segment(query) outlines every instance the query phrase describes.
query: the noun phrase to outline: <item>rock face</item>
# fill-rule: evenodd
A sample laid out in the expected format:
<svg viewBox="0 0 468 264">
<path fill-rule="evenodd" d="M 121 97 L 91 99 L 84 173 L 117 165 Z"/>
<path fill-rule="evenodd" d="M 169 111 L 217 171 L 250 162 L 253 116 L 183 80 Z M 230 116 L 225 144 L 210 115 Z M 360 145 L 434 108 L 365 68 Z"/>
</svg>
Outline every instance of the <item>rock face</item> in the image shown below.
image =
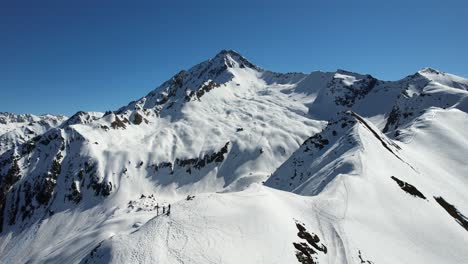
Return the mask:
<svg viewBox="0 0 468 264">
<path fill-rule="evenodd" d="M 313 233 L 309 233 L 305 227 L 300 223 L 296 223 L 296 226 L 299 231 L 297 234 L 299 238 L 303 239 L 306 242 L 294 242 L 293 244 L 296 250 L 296 256 L 299 262 L 305 264 L 314 264 L 318 263 L 317 259 L 314 255 L 318 254 L 320 252 L 326 255 L 327 251 L 327 247 L 321 243 L 320 244 L 320 239 L 317 235 Z"/>
<path fill-rule="evenodd" d="M 468 218 L 464 215 L 453 205 L 449 203 L 442 197 L 434 197 L 434 198 L 439 204 L 441 206 L 446 210 L 448 214 L 454 218 L 456 222 L 460 224 L 467 232 L 468 230 Z"/>
<path fill-rule="evenodd" d="M 463 246 L 466 241 L 466 174 L 468 115 L 468 80 L 432 69 L 426 69 L 397 81 L 381 81 L 369 75 L 346 71 L 301 73 L 275 73 L 256 66 L 235 51 L 225 50 L 210 59 L 178 73 L 145 96 L 116 110 L 103 113 L 79 112 L 71 117 L 0 114 L 0 239 L 0 262 L 103 263 L 211 263 L 272 263 L 364 263 L 399 262 L 403 259 L 416 263 L 453 263 L 468 258 Z M 427 231 L 435 226 L 441 229 L 437 239 Z M 439 250 L 449 244 L 454 246 L 448 251 Z M 413 219 L 426 219 L 415 224 Z M 419 245 L 417 250 L 406 245 Z"/>
</svg>

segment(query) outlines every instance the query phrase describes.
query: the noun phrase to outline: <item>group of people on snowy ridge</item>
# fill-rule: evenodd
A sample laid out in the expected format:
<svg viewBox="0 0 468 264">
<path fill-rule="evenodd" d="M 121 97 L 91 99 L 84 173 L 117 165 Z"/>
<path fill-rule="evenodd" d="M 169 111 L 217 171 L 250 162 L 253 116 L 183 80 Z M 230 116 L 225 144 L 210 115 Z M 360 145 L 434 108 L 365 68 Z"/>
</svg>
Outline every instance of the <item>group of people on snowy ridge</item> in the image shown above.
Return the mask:
<svg viewBox="0 0 468 264">
<path fill-rule="evenodd" d="M 171 206 L 169 203 L 167 207 L 167 213 L 166 210 L 166 206 L 162 206 L 162 215 L 167 214 L 165 215 L 169 216 L 171 211 Z M 159 209 L 160 207 L 158 203 L 154 208 L 156 209 L 157 213 L 158 216 L 159 214 Z"/>
</svg>

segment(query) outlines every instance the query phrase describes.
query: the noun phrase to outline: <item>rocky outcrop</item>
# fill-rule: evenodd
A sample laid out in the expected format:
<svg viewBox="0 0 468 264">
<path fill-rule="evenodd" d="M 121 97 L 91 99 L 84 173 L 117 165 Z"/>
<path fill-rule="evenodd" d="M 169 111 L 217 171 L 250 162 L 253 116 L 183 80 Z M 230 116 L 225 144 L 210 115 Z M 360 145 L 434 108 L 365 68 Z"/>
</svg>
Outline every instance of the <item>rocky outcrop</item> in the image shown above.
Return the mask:
<svg viewBox="0 0 468 264">
<path fill-rule="evenodd" d="M 293 242 L 293 245 L 296 250 L 296 257 L 298 261 L 303 264 L 317 264 L 319 263 L 316 256 L 320 253 L 327 254 L 327 247 L 322 243 L 320 243 L 320 239 L 317 235 L 313 233 L 309 233 L 302 223 L 296 222 L 296 226 L 298 230 L 297 236 L 305 242 Z"/>
<path fill-rule="evenodd" d="M 201 158 L 197 158 L 181 159 L 177 158 L 173 164 L 170 162 L 162 162 L 154 166 L 155 173 L 164 168 L 169 169 L 170 173 L 174 173 L 175 170 L 180 169 L 185 169 L 187 173 L 191 174 L 193 169 L 199 170 L 212 163 L 221 163 L 224 159 L 224 155 L 228 153 L 229 142 L 227 142 L 220 150 L 211 154 L 206 154 Z"/>
<path fill-rule="evenodd" d="M 194 99 L 200 100 L 200 99 L 202 96 L 215 88 L 220 87 L 220 85 L 215 82 L 211 80 L 201 86 L 197 91 L 191 91 L 186 97 L 186 101 L 190 101 Z"/>
<path fill-rule="evenodd" d="M 425 200 L 426 198 L 416 187 L 408 183 L 401 180 L 394 176 L 391 176 L 392 179 L 398 184 L 401 189 L 411 195 Z"/>
<path fill-rule="evenodd" d="M 375 78 L 370 75 L 366 75 L 365 77 L 355 82 L 351 85 L 345 84 L 342 79 L 338 78 L 333 78 L 329 86 L 331 93 L 335 95 L 335 104 L 348 107 L 352 107 L 356 101 L 363 98 L 377 85 L 379 81 Z M 341 70 L 339 72 L 347 74 L 354 74 Z"/>
<path fill-rule="evenodd" d="M 468 231 L 468 217 L 467 217 L 460 212 L 454 205 L 449 203 L 442 197 L 434 197 L 434 198 L 440 206 L 444 208 L 447 213 L 454 218 L 455 221 L 459 224 L 467 231 Z"/>
<path fill-rule="evenodd" d="M 6 174 L 1 176 L 0 181 L 0 233 L 3 229 L 3 225 L 5 216 L 5 208 L 6 204 L 7 196 L 10 191 L 15 183 L 21 178 L 21 171 L 18 164 L 18 157 L 11 154 L 10 158 L 5 160 L 0 163 L 0 170 L 7 166 L 10 166 Z M 16 210 L 12 210 L 14 211 L 16 216 Z"/>
</svg>

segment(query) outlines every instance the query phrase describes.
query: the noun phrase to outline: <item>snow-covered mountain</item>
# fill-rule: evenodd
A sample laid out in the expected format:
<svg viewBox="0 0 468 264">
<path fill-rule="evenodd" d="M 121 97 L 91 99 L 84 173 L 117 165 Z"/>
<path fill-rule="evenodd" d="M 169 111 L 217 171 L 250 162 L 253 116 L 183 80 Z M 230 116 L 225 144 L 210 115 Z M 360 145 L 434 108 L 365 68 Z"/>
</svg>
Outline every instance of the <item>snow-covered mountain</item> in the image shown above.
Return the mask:
<svg viewBox="0 0 468 264">
<path fill-rule="evenodd" d="M 468 205 L 468 167 L 465 160 L 468 155 L 468 79 L 427 68 L 398 81 L 382 81 L 368 75 L 345 71 L 301 73 L 275 73 L 258 67 L 236 52 L 228 50 L 187 70 L 180 72 L 145 96 L 113 112 L 101 113 L 80 112 L 70 118 L 38 131 L 34 136 L 7 146 L 0 157 L 0 262 L 13 263 L 363 263 L 463 263 L 468 257 Z M 12 134 L 23 130 L 10 125 Z"/>
<path fill-rule="evenodd" d="M 52 128 L 60 126 L 68 117 L 61 115 L 56 116 L 52 115 L 44 115 L 38 116 L 30 114 L 23 114 L 19 115 L 5 112 L 0 112 L 0 154 L 1 154 L 15 146 L 22 144 L 31 139 L 43 133 Z"/>
</svg>

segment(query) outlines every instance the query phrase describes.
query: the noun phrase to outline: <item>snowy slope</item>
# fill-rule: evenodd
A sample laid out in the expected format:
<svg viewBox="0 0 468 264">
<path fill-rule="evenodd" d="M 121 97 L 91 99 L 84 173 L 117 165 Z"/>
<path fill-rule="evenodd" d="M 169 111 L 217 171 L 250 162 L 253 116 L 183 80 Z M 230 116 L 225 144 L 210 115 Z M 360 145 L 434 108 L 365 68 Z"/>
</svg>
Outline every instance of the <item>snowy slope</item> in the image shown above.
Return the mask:
<svg viewBox="0 0 468 264">
<path fill-rule="evenodd" d="M 191 200 L 181 201 L 172 205 L 171 214 L 156 216 L 132 233 L 116 235 L 102 242 L 84 259 L 83 263 L 280 263 L 297 263 L 294 243 L 307 242 L 298 235 L 297 222 L 320 239 L 317 246 L 327 248 L 326 253 L 315 249 L 314 260 L 318 263 L 359 263 L 369 261 L 373 263 L 462 263 L 468 256 L 466 249 L 468 238 L 466 231 L 437 202 L 433 197 L 443 197 L 455 205 L 462 212 L 467 212 L 466 202 L 467 169 L 461 160 L 443 158 L 465 153 L 468 148 L 466 138 L 459 147 L 452 144 L 459 141 L 458 134 L 447 133 L 446 129 L 468 128 L 468 115 L 457 110 L 430 109 L 437 112 L 444 121 L 427 120 L 426 125 L 416 131 L 412 143 L 399 147 L 366 120 L 351 113 L 343 114 L 340 121 L 325 130 L 322 137 L 331 129 L 341 126 L 346 121 L 347 129 L 338 130 L 336 137 L 345 138 L 348 142 L 337 141 L 348 151 L 338 151 L 335 159 L 330 159 L 333 169 L 327 164 L 321 164 L 322 170 L 310 178 L 321 180 L 324 169 L 336 174 L 316 196 L 298 196 L 255 185 L 242 192 L 233 193 L 198 195 Z M 422 149 L 421 145 L 428 146 L 428 142 L 435 141 L 442 133 L 445 137 L 444 144 L 437 153 L 424 159 L 413 158 L 413 151 Z M 304 187 L 292 187 L 292 191 L 305 195 L 318 193 L 316 186 L 309 179 L 304 181 Z M 392 176 L 401 181 L 406 181 L 416 187 L 419 192 L 408 193 L 399 186 Z M 294 171 L 280 168 L 271 178 L 274 183 L 276 175 L 290 179 L 288 172 Z M 299 161 L 295 159 L 295 166 L 304 167 Z M 337 147 L 330 147 L 326 152 L 334 152 Z M 438 160 L 438 164 L 431 164 L 429 160 Z M 463 128 L 456 123 L 463 120 Z M 312 149 L 311 143 L 304 143 Z M 422 193 L 423 198 L 414 194 Z M 302 164 L 309 165 L 306 159 Z"/>
<path fill-rule="evenodd" d="M 7 151 L 0 155 L 0 262 L 39 263 L 182 263 L 298 263 L 392 263 L 460 263 L 468 257 L 463 245 L 468 242 L 466 192 L 468 170 L 463 158 L 468 156 L 466 79 L 427 68 L 398 81 L 380 81 L 369 75 L 348 72 L 276 73 L 261 69 L 234 51 L 222 51 L 211 59 L 180 72 L 150 93 L 113 112 L 100 113 L 79 112 L 66 121 Z M 172 207 L 170 216 L 162 216 L 160 211 L 170 203 Z"/>
<path fill-rule="evenodd" d="M 36 136 L 42 134 L 48 130 L 62 124 L 67 118 L 67 117 L 61 115 L 57 116 L 51 115 L 46 115 L 38 116 L 29 114 L 17 115 L 15 114 L 2 112 L 0 115 L 0 154 L 1 154 L 13 147 L 26 142 Z"/>
<path fill-rule="evenodd" d="M 314 212 L 310 206 L 313 199 L 306 197 L 298 197 L 288 193 L 275 191 L 256 184 L 243 192 L 220 194 L 204 194 L 195 196 L 191 201 L 184 200 L 173 205 L 170 216 L 160 215 L 153 218 L 140 228 L 129 234 L 114 236 L 100 244 L 82 263 L 293 263 L 297 262 L 294 252 L 293 242 L 300 242 L 305 241 L 297 236 L 298 230 L 296 226 L 296 221 L 307 228 L 311 226 L 316 227 L 320 224 Z M 326 261 L 331 252 L 325 254 L 321 252 L 319 259 Z M 322 238 L 328 227 L 323 230 L 313 230 Z"/>
<path fill-rule="evenodd" d="M 398 96 L 396 102 L 388 116 L 387 122 L 383 130 L 385 132 L 395 131 L 394 136 L 398 136 L 399 132 L 398 127 L 404 127 L 409 123 L 421 115 L 424 111 L 430 107 L 451 108 L 456 108 L 468 113 L 468 92 L 466 88 L 468 85 L 468 81 L 459 77 L 444 73 L 431 69 L 426 68 L 413 75 L 409 76 L 401 81 L 402 91 Z"/>
</svg>

